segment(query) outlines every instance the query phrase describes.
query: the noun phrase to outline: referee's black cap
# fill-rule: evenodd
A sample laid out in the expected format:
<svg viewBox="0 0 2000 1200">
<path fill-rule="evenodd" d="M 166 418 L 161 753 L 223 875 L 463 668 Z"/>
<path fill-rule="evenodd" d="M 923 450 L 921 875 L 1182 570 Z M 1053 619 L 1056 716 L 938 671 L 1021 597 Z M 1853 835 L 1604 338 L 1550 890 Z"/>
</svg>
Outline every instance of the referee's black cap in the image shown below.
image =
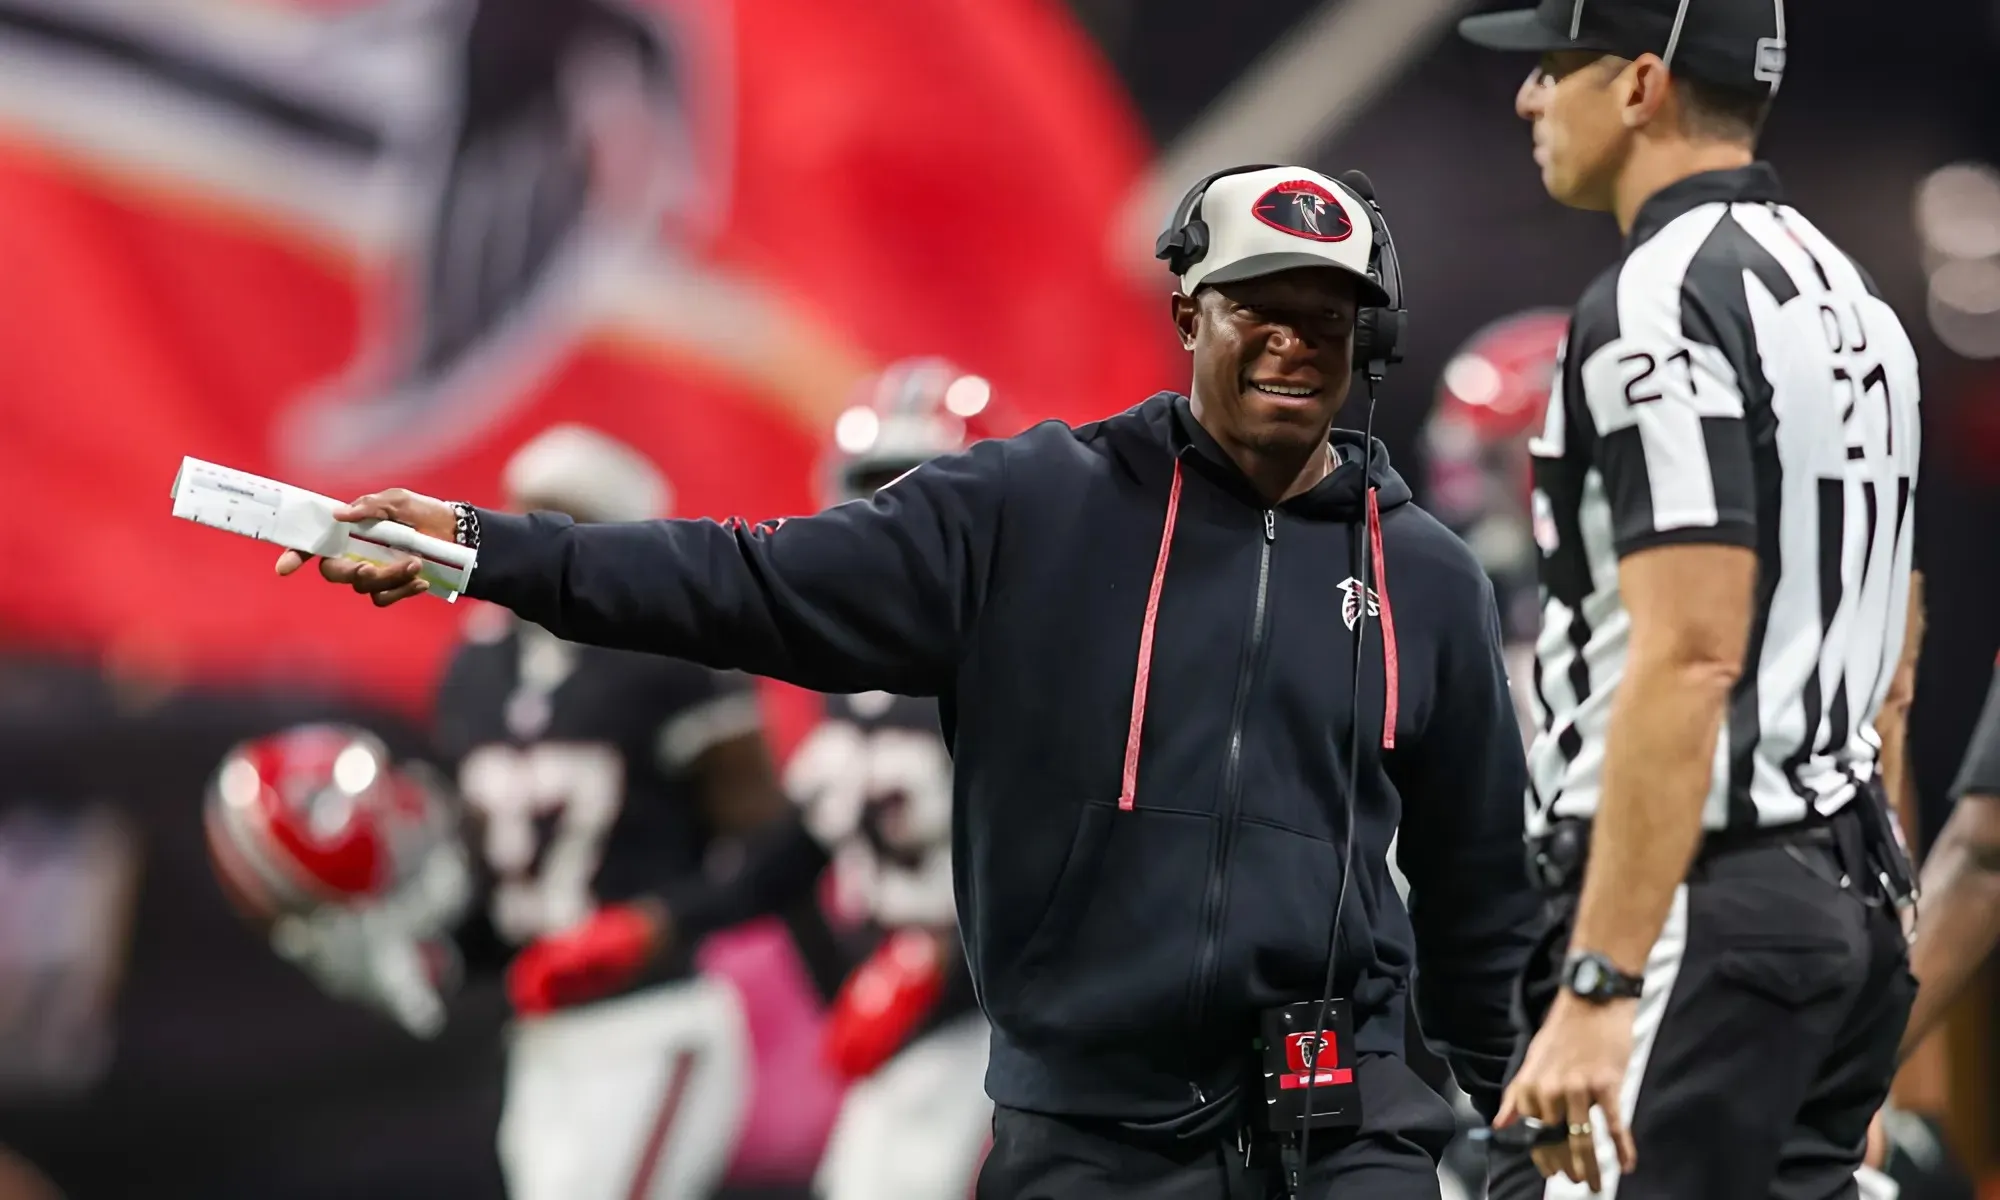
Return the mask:
<svg viewBox="0 0 2000 1200">
<path fill-rule="evenodd" d="M 1592 50 L 1631 59 L 1645 53 L 1658 54 L 1673 74 L 1743 91 L 1777 90 L 1784 72 L 1786 47 L 1784 0 L 1542 0 L 1538 7 L 1470 16 L 1459 22 L 1460 35 L 1475 44 L 1498 50 L 1540 53 L 1563 50 Z"/>
</svg>

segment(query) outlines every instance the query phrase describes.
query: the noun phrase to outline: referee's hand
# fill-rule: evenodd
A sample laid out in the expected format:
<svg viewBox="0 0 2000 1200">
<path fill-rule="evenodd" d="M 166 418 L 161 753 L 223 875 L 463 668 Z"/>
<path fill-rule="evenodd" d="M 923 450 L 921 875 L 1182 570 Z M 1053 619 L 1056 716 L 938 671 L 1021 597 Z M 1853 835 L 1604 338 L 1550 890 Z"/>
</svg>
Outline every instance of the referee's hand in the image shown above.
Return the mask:
<svg viewBox="0 0 2000 1200">
<path fill-rule="evenodd" d="M 1602 1131 L 1614 1150 L 1621 1174 L 1636 1169 L 1636 1146 L 1621 1118 L 1621 1093 L 1632 1046 L 1637 1000 L 1619 1000 L 1601 1004 L 1584 1001 L 1566 992 L 1559 995 L 1504 1095 L 1494 1127 L 1506 1127 L 1526 1118 L 1568 1132 L 1565 1141 L 1531 1151 L 1534 1163 L 1546 1178 L 1560 1172 L 1600 1193 L 1604 1178 L 1599 1161 L 1597 1134 Z"/>
</svg>

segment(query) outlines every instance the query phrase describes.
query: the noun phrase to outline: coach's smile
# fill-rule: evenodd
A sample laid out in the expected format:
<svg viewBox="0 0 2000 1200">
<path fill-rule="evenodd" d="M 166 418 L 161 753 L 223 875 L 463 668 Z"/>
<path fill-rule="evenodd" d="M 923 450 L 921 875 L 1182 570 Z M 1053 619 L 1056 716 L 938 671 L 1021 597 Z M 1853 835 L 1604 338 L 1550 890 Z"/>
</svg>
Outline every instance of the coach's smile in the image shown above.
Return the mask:
<svg viewBox="0 0 2000 1200">
<path fill-rule="evenodd" d="M 1283 400 L 1311 399 L 1318 396 L 1323 389 L 1318 382 L 1301 383 L 1246 379 L 1246 388 Z"/>
</svg>

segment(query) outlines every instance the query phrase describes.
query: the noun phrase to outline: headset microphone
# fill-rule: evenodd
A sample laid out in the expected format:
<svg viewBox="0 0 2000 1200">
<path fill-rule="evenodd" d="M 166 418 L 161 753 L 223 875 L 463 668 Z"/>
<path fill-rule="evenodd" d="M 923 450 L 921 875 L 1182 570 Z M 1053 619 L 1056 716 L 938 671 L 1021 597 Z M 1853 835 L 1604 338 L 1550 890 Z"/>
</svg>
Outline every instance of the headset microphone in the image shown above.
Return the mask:
<svg viewBox="0 0 2000 1200">
<path fill-rule="evenodd" d="M 1362 310 L 1356 333 L 1356 355 L 1366 390 L 1361 494 L 1363 507 L 1360 590 L 1353 640 L 1353 662 L 1350 683 L 1350 731 L 1344 785 L 1345 819 L 1341 871 L 1326 955 L 1327 965 L 1313 1031 L 1314 1047 L 1324 1046 L 1329 1011 L 1337 988 L 1339 931 L 1351 878 L 1360 757 L 1362 749 L 1360 706 L 1364 647 L 1370 598 L 1377 588 L 1368 541 L 1367 502 L 1372 479 L 1374 441 L 1375 385 L 1383 379 L 1387 364 L 1402 361 L 1398 345 L 1407 317 L 1399 262 L 1371 180 L 1355 169 L 1337 177 L 1368 205 L 1378 237 L 1373 272 L 1391 298 L 1387 307 Z M 1288 1194 L 1298 1197 L 1309 1162 L 1312 1093 L 1321 1073 L 1316 1068 L 1307 1072 L 1297 1159 L 1286 1165 Z"/>
<path fill-rule="evenodd" d="M 1360 705 L 1363 654 L 1369 599 L 1377 585 L 1372 573 L 1372 557 L 1366 545 L 1361 548 L 1360 599 L 1353 639 L 1353 665 L 1350 683 L 1350 733 L 1344 783 L 1345 829 L 1342 841 L 1342 866 L 1327 948 L 1327 966 L 1313 1029 L 1314 1046 L 1324 1046 L 1330 1008 L 1337 988 L 1339 930 L 1349 889 L 1353 860 L 1359 765 L 1362 747 Z M 1298 1159 L 1289 1172 L 1289 1191 L 1295 1198 L 1299 1193 L 1302 1173 L 1309 1161 L 1312 1093 L 1321 1073 L 1315 1069 L 1308 1073 L 1301 1119 Z M 1364 425 L 1362 500 L 1365 509 L 1372 471 L 1375 400 L 1373 377 L 1365 377 L 1368 405 Z M 1367 536 L 1365 515 L 1360 536 L 1366 542 Z"/>
</svg>

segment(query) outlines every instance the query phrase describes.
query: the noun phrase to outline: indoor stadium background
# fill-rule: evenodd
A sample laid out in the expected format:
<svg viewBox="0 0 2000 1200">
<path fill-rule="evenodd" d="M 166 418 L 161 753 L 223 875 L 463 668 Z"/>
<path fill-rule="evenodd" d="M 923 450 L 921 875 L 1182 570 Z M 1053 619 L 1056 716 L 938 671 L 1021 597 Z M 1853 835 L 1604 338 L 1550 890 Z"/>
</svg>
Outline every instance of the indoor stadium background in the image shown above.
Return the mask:
<svg viewBox="0 0 2000 1200">
<path fill-rule="evenodd" d="M 1173 199 L 1200 173 L 1235 162 L 1286 161 L 1370 172 L 1397 236 L 1412 314 L 1407 359 L 1384 388 L 1376 427 L 1414 480 L 1424 420 L 1454 352 L 1496 318 L 1569 302 L 1619 248 L 1609 220 L 1559 209 L 1542 194 L 1510 102 L 1525 65 L 1477 53 L 1448 36 L 1462 0 L 295 0 L 0 0 L 0 497 L 0 1005 L 0 1143 L 63 1181 L 71 1197 L 497 1197 L 498 1033 L 506 1014 L 496 986 L 474 982 L 433 1044 L 324 997 L 233 917 L 204 861 L 198 815 L 206 776 L 234 740 L 312 717 L 343 716 L 420 747 L 428 694 L 463 611 L 423 601 L 383 615 L 332 589 L 280 584 L 263 547 L 169 519 L 168 487 L 189 454 L 342 495 L 390 482 L 490 504 L 505 456 L 551 421 L 581 420 L 642 447 L 672 479 L 680 515 L 769 517 L 811 510 L 821 445 L 857 380 L 903 355 L 943 354 L 986 377 L 1016 419 L 1089 420 L 1186 381 L 1151 240 Z M 1926 828 L 1934 830 L 2000 640 L 2000 173 L 2000 5 L 1988 0 L 1813 0 L 1792 5 L 1790 68 L 1765 144 L 1795 202 L 1871 271 L 1912 328 L 1926 369 L 1927 459 L 1918 504 L 1931 619 L 1912 731 Z M 751 927 L 708 951 L 746 993 L 759 1061 L 752 1117 L 733 1170 L 744 1195 L 799 1195 L 838 1099 L 814 1052 L 817 1012 L 783 935 Z M 1908 1084 L 1911 1104 L 1944 1112 L 1960 1155 L 1997 1170 L 1990 996 L 1975 995 L 1954 1022 L 1949 1051 Z M 800 735 L 811 698 L 772 688 L 769 709 L 782 746 Z M 419 329 L 411 307 L 425 293 L 451 301 Z"/>
</svg>

